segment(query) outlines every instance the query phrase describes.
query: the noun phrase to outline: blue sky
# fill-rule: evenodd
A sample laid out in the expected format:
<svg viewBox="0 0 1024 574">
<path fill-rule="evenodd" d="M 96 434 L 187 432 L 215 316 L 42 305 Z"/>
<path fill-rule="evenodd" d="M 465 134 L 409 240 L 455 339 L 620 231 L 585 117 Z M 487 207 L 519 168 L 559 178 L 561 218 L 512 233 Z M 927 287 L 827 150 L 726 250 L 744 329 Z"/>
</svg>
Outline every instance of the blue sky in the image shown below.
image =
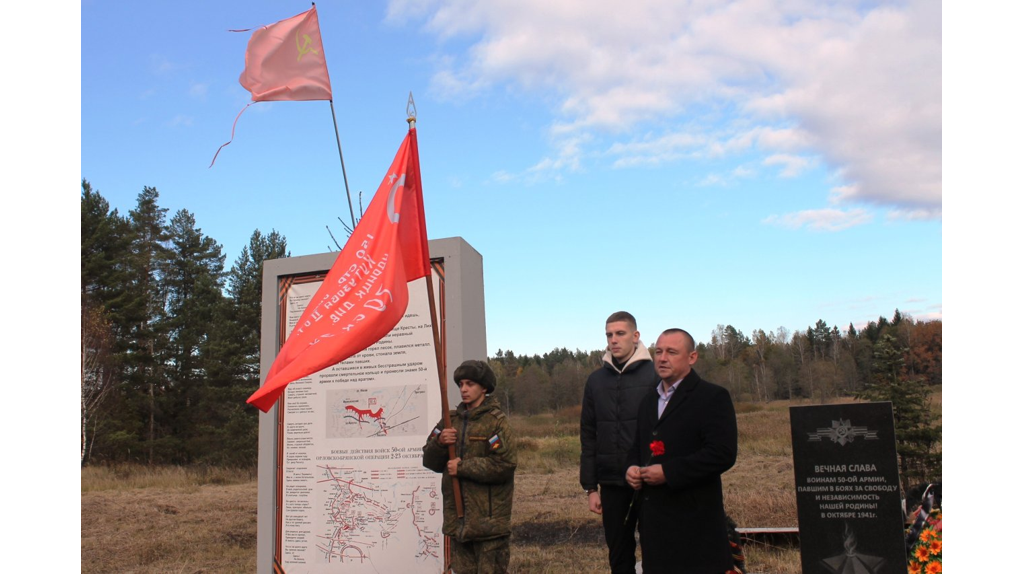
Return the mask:
<svg viewBox="0 0 1024 574">
<path fill-rule="evenodd" d="M 461 236 L 483 255 L 489 352 L 543 353 L 560 346 L 589 350 L 603 347 L 603 318 L 620 308 L 633 312 L 647 344 L 664 328 L 682 326 L 706 342 L 717 324 L 731 324 L 748 335 L 756 328 L 802 330 L 818 321 L 858 327 L 898 309 L 919 319 L 942 318 L 942 65 L 941 6 L 934 2 L 837 3 L 743 0 L 729 4 L 653 0 L 635 3 L 531 0 L 442 2 L 406 0 L 389 2 L 322 2 L 317 5 L 348 177 L 353 192 L 373 193 L 404 137 L 407 94 L 415 96 L 428 232 L 431 238 Z M 328 102 L 259 102 L 241 116 L 234 141 L 207 167 L 250 95 L 238 84 L 249 34 L 226 31 L 274 23 L 310 8 L 308 3 L 163 1 L 133 4 L 88 0 L 81 3 L 81 176 L 125 215 L 144 186 L 157 187 L 163 207 L 191 210 L 204 233 L 222 243 L 229 267 L 255 229 L 284 233 L 293 256 L 325 252 L 348 211 Z"/>
</svg>

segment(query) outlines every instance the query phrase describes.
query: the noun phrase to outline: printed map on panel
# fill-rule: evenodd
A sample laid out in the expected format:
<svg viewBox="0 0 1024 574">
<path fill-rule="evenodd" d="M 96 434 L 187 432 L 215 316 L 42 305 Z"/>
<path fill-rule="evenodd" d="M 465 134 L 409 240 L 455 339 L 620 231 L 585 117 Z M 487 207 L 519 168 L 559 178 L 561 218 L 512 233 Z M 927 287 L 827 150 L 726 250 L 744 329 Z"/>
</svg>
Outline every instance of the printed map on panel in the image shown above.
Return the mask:
<svg viewBox="0 0 1024 574">
<path fill-rule="evenodd" d="M 441 571 L 444 535 L 440 532 L 440 520 L 431 517 L 442 514 L 442 501 L 437 474 L 425 469 L 389 468 L 365 470 L 342 466 L 318 465 L 320 487 L 318 495 L 324 510 L 324 522 L 319 529 L 317 547 L 324 563 L 343 564 L 351 572 L 392 572 L 409 571 L 409 556 L 401 556 L 403 548 L 414 552 L 415 572 Z"/>
<path fill-rule="evenodd" d="M 427 418 L 427 393 L 425 385 L 393 387 L 332 389 L 327 391 L 327 438 L 345 438 L 398 437 L 412 436 L 425 437 L 429 430 Z"/>
</svg>

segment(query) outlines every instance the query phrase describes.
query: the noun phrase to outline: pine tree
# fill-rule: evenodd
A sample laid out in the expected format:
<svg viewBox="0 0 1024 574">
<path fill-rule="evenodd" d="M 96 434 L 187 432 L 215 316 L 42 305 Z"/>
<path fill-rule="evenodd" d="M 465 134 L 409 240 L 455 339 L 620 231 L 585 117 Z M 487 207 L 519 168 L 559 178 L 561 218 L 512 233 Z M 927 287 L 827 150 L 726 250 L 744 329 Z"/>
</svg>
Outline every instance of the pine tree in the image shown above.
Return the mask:
<svg viewBox="0 0 1024 574">
<path fill-rule="evenodd" d="M 81 297 L 83 306 L 95 305 L 101 307 L 115 333 L 121 336 L 126 334 L 128 326 L 126 315 L 132 306 L 131 295 L 128 290 L 129 278 L 127 265 L 133 236 L 129 221 L 118 215 L 117 210 L 110 211 L 108 202 L 83 179 L 81 201 Z"/>
<path fill-rule="evenodd" d="M 216 411 L 218 406 L 207 391 L 209 381 L 208 365 L 215 360 L 210 356 L 211 334 L 217 327 L 221 307 L 226 304 L 223 292 L 224 258 L 220 245 L 197 229 L 194 215 L 183 209 L 177 212 L 171 220 L 168 231 L 170 245 L 167 262 L 162 279 L 166 296 L 166 318 L 162 327 L 167 336 L 167 345 L 160 359 L 167 381 L 166 391 L 161 401 L 161 408 L 172 458 L 176 462 L 190 462 L 217 447 L 209 440 L 210 410 Z"/>
<path fill-rule="evenodd" d="M 892 403 L 901 480 L 905 493 L 912 483 L 941 479 L 941 454 L 936 452 L 941 441 L 941 426 L 933 424 L 930 407 L 928 387 L 919 380 L 907 375 L 904 360 L 905 349 L 900 347 L 896 338 L 888 334 L 883 334 L 874 346 L 873 380 L 859 397 L 875 401 L 888 401 Z"/>
<path fill-rule="evenodd" d="M 113 438 L 123 439 L 130 435 L 125 429 L 132 428 L 132 416 L 127 399 L 131 391 L 124 383 L 130 348 L 129 343 L 134 321 L 133 313 L 139 306 L 131 286 L 129 264 L 133 234 L 129 221 L 110 209 L 108 202 L 83 178 L 81 190 L 81 257 L 82 397 L 83 463 L 95 455 L 109 459 L 116 451 L 127 452 Z"/>
<path fill-rule="evenodd" d="M 128 377 L 134 391 L 132 398 L 137 401 L 136 407 L 143 419 L 143 439 L 149 465 L 154 463 L 157 444 L 157 394 L 162 392 L 165 382 L 163 370 L 159 360 L 166 338 L 162 328 L 165 317 L 165 294 L 162 281 L 168 255 L 165 220 L 167 209 L 158 206 L 159 193 L 154 187 L 144 187 L 137 200 L 137 207 L 129 213 L 133 235 L 128 263 L 132 305 L 127 312 L 131 325 L 129 336 L 129 362 Z"/>
<path fill-rule="evenodd" d="M 228 274 L 228 298 L 218 310 L 219 318 L 210 334 L 206 354 L 207 380 L 203 430 L 200 436 L 211 445 L 204 450 L 204 459 L 215 464 L 244 467 L 254 465 L 257 458 L 258 434 L 258 414 L 255 408 L 247 405 L 245 401 L 259 386 L 263 264 L 265 260 L 289 256 L 286 239 L 275 231 L 265 235 L 256 229 Z"/>
<path fill-rule="evenodd" d="M 236 336 L 240 342 L 241 352 L 238 357 L 240 374 L 254 390 L 258 387 L 262 298 L 263 263 L 267 260 L 289 256 L 286 239 L 275 230 L 264 236 L 258 229 L 253 232 L 248 246 L 244 247 L 242 252 L 229 272 L 229 286 L 228 291 L 234 305 L 239 332 Z"/>
</svg>

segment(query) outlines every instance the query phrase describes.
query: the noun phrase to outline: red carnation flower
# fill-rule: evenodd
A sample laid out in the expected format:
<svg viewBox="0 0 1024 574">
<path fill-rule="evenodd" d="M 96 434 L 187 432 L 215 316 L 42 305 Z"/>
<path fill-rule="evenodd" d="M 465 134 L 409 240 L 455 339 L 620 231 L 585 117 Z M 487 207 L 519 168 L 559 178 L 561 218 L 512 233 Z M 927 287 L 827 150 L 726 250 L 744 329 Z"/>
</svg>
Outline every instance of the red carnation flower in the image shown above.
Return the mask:
<svg viewBox="0 0 1024 574">
<path fill-rule="evenodd" d="M 662 456 L 665 452 L 665 447 L 663 442 L 659 440 L 655 440 L 650 443 L 651 456 Z"/>
</svg>

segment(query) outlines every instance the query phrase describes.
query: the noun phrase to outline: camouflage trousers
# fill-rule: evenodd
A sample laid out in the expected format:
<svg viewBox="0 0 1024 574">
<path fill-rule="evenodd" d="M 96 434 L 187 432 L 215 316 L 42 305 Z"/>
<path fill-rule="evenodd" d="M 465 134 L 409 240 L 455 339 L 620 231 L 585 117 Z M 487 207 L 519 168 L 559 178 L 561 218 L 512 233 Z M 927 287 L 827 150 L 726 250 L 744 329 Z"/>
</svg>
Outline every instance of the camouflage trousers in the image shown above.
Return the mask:
<svg viewBox="0 0 1024 574">
<path fill-rule="evenodd" d="M 507 536 L 495 539 L 480 541 L 472 541 L 461 543 L 452 538 L 450 547 L 451 551 L 451 565 L 453 574 L 503 574 L 507 572 L 510 559 L 510 538 Z"/>
</svg>

